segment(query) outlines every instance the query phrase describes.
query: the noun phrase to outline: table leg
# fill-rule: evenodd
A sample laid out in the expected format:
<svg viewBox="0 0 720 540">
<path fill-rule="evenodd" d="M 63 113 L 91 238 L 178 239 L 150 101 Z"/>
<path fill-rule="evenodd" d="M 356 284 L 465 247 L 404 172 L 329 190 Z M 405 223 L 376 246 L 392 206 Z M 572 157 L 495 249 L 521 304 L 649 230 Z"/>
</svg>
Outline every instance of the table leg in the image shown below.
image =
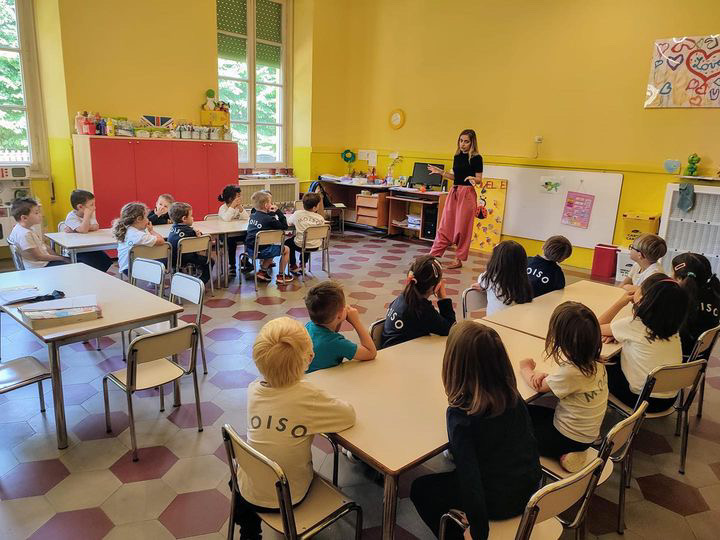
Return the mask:
<svg viewBox="0 0 720 540">
<path fill-rule="evenodd" d="M 396 518 L 397 498 L 397 477 L 386 473 L 384 483 L 383 507 L 382 536 L 383 540 L 392 540 L 394 537 L 394 530 Z"/>
<path fill-rule="evenodd" d="M 173 406 L 178 408 L 181 404 L 181 399 L 179 379 L 176 379 L 173 384 L 174 386 L 174 397 Z M 170 321 L 170 327 L 173 328 L 177 327 L 177 314 L 173 314 Z M 177 355 L 172 355 L 172 362 L 178 363 L 178 359 Z"/>
<path fill-rule="evenodd" d="M 77 252 L 74 250 L 70 250 L 69 253 L 71 261 L 71 263 L 77 263 Z"/>
<path fill-rule="evenodd" d="M 223 242 L 223 255 L 225 263 L 224 273 L 225 279 L 224 284 L 225 282 L 225 288 L 229 288 L 229 265 L 230 267 L 228 244 L 229 235 L 225 234 L 223 237 L 224 241 Z M 237 252 L 236 254 L 236 261 L 237 259 Z"/>
<path fill-rule="evenodd" d="M 215 239 L 216 262 L 215 269 L 216 267 L 217 284 L 217 288 L 220 289 L 222 285 L 223 262 L 221 256 L 220 249 L 221 235 L 218 235 Z"/>
<path fill-rule="evenodd" d="M 64 398 L 62 384 L 62 379 L 59 360 L 59 348 L 55 342 L 48 345 L 49 360 L 51 372 L 51 376 L 53 395 L 57 441 L 59 449 L 64 449 L 68 447 L 66 420 L 64 406 Z"/>
</svg>

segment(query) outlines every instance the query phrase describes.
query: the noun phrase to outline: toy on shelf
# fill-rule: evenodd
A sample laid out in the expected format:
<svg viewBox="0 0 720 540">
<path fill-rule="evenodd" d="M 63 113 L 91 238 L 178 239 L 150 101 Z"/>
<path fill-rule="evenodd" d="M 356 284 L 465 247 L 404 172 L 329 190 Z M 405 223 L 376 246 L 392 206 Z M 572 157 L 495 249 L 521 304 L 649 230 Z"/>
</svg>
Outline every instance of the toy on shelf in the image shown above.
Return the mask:
<svg viewBox="0 0 720 540">
<path fill-rule="evenodd" d="M 696 153 L 694 153 L 688 157 L 688 165 L 685 170 L 685 176 L 698 176 L 698 168 L 697 166 L 701 159 Z"/>
<path fill-rule="evenodd" d="M 215 91 L 212 89 L 208 89 L 206 92 L 206 102 L 202 105 L 202 109 L 206 111 L 212 111 L 216 110 L 217 106 L 217 102 L 215 99 Z"/>
</svg>

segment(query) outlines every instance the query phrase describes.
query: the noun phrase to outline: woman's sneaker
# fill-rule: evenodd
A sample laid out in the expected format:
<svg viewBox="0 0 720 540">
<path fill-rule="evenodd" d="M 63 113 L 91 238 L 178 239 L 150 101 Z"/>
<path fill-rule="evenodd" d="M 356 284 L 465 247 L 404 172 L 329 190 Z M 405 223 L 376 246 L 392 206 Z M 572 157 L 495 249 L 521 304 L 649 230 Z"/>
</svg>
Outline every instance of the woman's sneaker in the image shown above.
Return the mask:
<svg viewBox="0 0 720 540">
<path fill-rule="evenodd" d="M 261 270 L 257 272 L 256 276 L 259 281 L 267 282 L 271 282 L 272 280 L 271 276 L 265 270 Z"/>
<path fill-rule="evenodd" d="M 560 462 L 563 468 L 568 472 L 575 473 L 581 470 L 587 464 L 588 458 L 588 450 L 568 453 L 560 456 Z"/>
<path fill-rule="evenodd" d="M 282 284 L 288 283 L 294 280 L 294 277 L 290 274 L 278 274 L 276 281 L 277 283 Z"/>
</svg>

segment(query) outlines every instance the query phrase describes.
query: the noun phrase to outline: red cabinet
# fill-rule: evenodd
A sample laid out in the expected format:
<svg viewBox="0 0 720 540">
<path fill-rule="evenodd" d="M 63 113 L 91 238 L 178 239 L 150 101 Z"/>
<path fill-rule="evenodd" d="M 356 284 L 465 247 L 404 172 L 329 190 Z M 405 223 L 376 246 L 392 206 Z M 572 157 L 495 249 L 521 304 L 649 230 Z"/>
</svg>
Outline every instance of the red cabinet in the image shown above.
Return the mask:
<svg viewBox="0 0 720 540">
<path fill-rule="evenodd" d="M 178 201 L 186 202 L 192 205 L 194 217 L 199 220 L 209 213 L 215 213 L 220 205 L 216 198 L 227 183 L 238 183 L 237 144 L 230 142 L 114 138 L 95 136 L 73 135 L 73 148 L 77 188 L 91 190 L 97 198 L 97 218 L 101 227 L 109 227 L 125 203 L 138 200 L 153 208 L 158 195 L 169 192 Z"/>
</svg>

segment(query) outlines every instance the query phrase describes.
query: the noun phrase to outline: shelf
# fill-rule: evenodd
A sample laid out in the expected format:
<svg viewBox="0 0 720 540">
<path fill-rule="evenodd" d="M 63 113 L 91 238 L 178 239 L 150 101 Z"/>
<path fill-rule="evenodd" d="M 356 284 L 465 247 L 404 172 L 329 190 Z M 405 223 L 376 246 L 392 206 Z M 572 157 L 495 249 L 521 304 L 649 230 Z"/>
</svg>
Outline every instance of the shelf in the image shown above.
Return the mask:
<svg viewBox="0 0 720 540">
<path fill-rule="evenodd" d="M 406 202 L 433 205 L 437 205 L 439 201 L 435 200 L 436 201 L 421 199 L 408 198 L 404 197 L 388 196 L 387 199 L 390 200 L 394 200 Z"/>
<path fill-rule="evenodd" d="M 707 225 L 720 226 L 720 222 L 715 222 L 704 220 L 697 220 L 688 218 L 668 217 L 669 221 L 679 222 L 686 223 L 692 223 L 696 224 Z"/>
<path fill-rule="evenodd" d="M 392 227 L 394 227 L 402 229 L 411 230 L 419 232 L 421 231 L 421 228 L 420 227 L 416 227 L 404 226 L 400 225 L 392 224 Z"/>
<path fill-rule="evenodd" d="M 711 181 L 720 182 L 720 177 L 716 177 L 694 176 L 686 176 L 682 175 L 684 176 L 679 176 L 678 178 L 686 180 L 694 180 Z"/>
</svg>

